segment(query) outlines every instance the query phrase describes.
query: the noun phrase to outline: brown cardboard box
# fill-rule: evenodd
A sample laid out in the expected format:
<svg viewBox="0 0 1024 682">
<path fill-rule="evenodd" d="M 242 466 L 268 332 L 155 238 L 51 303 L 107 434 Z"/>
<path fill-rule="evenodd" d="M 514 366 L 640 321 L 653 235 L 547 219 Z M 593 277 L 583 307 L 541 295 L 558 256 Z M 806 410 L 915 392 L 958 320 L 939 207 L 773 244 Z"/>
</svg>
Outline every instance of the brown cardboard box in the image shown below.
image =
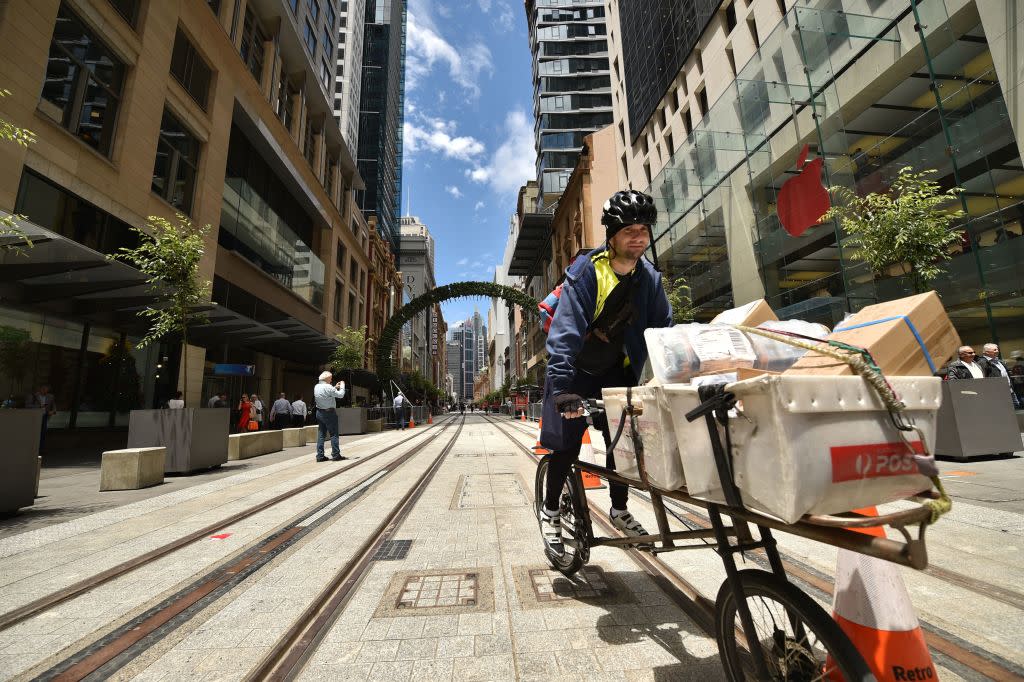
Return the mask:
<svg viewBox="0 0 1024 682">
<path fill-rule="evenodd" d="M 918 341 L 903 316 L 907 317 L 916 329 L 936 369 L 941 368 L 956 352 L 961 343 L 958 335 L 947 315 L 937 294 L 933 291 L 927 293 L 868 306 L 838 325 L 836 331 L 826 337 L 867 349 L 884 374 L 893 376 L 932 375 L 932 371 Z M 845 375 L 853 374 L 849 364 L 811 352 L 787 370 L 785 374 Z M 849 329 L 872 321 L 881 321 L 870 325 Z"/>
<path fill-rule="evenodd" d="M 718 315 L 712 320 L 712 324 L 725 324 L 749 326 L 754 327 L 766 321 L 778 321 L 777 317 L 765 299 L 760 299 L 738 307 L 724 311 Z"/>
</svg>

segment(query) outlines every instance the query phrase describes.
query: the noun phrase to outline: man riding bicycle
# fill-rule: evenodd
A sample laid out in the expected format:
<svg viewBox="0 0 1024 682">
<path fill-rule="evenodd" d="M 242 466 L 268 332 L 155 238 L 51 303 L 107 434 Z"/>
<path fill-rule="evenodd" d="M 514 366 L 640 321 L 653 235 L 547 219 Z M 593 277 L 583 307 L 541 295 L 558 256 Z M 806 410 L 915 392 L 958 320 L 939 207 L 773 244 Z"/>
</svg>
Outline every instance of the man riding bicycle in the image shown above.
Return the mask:
<svg viewBox="0 0 1024 682">
<path fill-rule="evenodd" d="M 634 190 L 616 192 L 603 206 L 602 224 L 606 226 L 606 245 L 576 260 L 567 270 L 559 301 L 551 322 L 546 348 L 549 355 L 544 394 L 541 445 L 552 451 L 547 472 L 545 499 L 540 518 L 546 549 L 559 557 L 564 554 L 558 500 L 572 465 L 579 457 L 582 437 L 588 427 L 583 411 L 583 399 L 600 398 L 602 388 L 636 386 L 648 354 L 643 335 L 646 328 L 671 326 L 671 309 L 656 265 L 642 259 L 653 238 L 651 228 L 658 216 L 652 197 Z M 627 510 L 628 486 L 610 483 L 611 515 L 613 525 L 628 535 L 637 537 L 649 534 Z M 594 418 L 594 425 L 601 429 L 607 450 L 607 467 L 614 469 L 608 421 L 601 413 Z"/>
</svg>

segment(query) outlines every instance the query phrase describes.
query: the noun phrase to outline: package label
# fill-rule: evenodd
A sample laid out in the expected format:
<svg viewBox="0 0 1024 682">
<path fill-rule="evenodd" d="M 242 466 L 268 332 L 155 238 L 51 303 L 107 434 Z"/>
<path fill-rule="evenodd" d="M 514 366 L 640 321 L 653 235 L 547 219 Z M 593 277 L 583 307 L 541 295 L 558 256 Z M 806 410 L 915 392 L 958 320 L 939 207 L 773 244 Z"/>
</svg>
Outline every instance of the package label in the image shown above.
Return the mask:
<svg viewBox="0 0 1024 682">
<path fill-rule="evenodd" d="M 830 448 L 832 465 L 832 483 L 896 476 L 910 475 L 919 473 L 918 466 L 914 458 L 914 454 L 925 454 L 922 441 L 915 441 L 839 446 Z M 912 454 L 909 450 L 908 445 L 914 450 Z"/>
</svg>

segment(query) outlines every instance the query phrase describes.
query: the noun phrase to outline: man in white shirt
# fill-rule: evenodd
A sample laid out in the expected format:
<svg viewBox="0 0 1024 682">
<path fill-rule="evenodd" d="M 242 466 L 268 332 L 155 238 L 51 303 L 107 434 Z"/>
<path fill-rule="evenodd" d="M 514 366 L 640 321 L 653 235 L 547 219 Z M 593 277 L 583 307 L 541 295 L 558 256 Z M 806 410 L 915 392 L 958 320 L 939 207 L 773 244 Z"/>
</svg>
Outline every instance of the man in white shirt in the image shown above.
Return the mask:
<svg viewBox="0 0 1024 682">
<path fill-rule="evenodd" d="M 396 423 L 397 429 L 403 430 L 407 428 L 408 423 L 405 417 L 405 397 L 400 393 L 393 398 L 393 406 L 395 411 Z"/>
<path fill-rule="evenodd" d="M 270 416 L 270 421 L 272 428 L 279 430 L 286 428 L 291 424 L 291 403 L 286 399 L 286 394 L 282 392 L 272 406 Z"/>
<path fill-rule="evenodd" d="M 995 376 L 1002 376 L 1007 382 L 1011 389 L 1011 396 L 1013 403 L 1015 409 L 1020 409 L 1020 405 L 1015 392 L 1014 392 L 1009 372 L 999 356 L 999 348 L 997 344 L 991 343 L 986 343 L 983 348 L 983 358 L 987 363 L 990 369 L 988 375 Z"/>
<path fill-rule="evenodd" d="M 296 396 L 296 400 L 291 403 L 292 411 L 292 425 L 296 428 L 305 426 L 305 424 L 307 413 L 307 406 L 300 396 Z"/>
<path fill-rule="evenodd" d="M 983 366 L 976 361 L 976 354 L 972 347 L 968 346 L 963 346 L 958 349 L 959 360 L 950 364 L 947 375 L 948 379 L 953 380 L 979 379 L 985 377 L 987 364 Z"/>
<path fill-rule="evenodd" d="M 338 417 L 336 410 L 336 399 L 345 397 L 345 385 L 343 381 L 334 386 L 330 385 L 333 377 L 332 372 L 324 371 L 319 377 L 319 382 L 314 388 L 314 404 L 316 408 L 316 418 L 318 426 L 317 449 L 316 461 L 321 462 L 328 460 L 324 455 L 324 441 L 329 433 L 332 451 L 332 460 L 337 461 L 348 459 L 341 456 L 338 437 L 339 431 Z"/>
</svg>

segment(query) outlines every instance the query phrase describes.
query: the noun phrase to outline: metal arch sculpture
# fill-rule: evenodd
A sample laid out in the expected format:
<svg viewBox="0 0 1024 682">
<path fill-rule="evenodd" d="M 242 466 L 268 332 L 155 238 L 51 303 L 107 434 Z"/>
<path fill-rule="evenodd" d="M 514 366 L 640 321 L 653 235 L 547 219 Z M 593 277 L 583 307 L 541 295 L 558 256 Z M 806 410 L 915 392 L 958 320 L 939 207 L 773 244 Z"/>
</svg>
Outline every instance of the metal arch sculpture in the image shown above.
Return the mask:
<svg viewBox="0 0 1024 682">
<path fill-rule="evenodd" d="M 382 332 L 376 351 L 376 369 L 378 377 L 385 379 L 392 376 L 391 355 L 402 326 L 416 315 L 434 305 L 452 299 L 475 296 L 493 298 L 501 298 L 511 304 L 519 306 L 525 310 L 538 314 L 538 302 L 526 293 L 512 287 L 491 282 L 479 282 L 472 281 L 454 283 L 435 288 L 412 300 L 397 311 L 387 322 Z"/>
</svg>

